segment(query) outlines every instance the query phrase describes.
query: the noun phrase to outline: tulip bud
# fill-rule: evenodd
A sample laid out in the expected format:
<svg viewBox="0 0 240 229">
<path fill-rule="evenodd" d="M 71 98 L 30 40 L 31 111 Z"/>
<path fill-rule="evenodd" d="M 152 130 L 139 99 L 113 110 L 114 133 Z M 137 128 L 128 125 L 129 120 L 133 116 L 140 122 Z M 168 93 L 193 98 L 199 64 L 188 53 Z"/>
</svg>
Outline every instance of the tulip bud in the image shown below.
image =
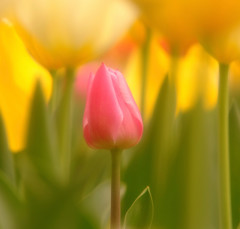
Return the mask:
<svg viewBox="0 0 240 229">
<path fill-rule="evenodd" d="M 125 80 L 123 76 L 120 72 L 107 67 L 103 64 L 102 64 L 95 75 L 91 75 L 89 81 L 87 99 L 83 121 L 84 136 L 86 141 L 90 147 L 101 149 L 122 149 L 131 147 L 137 144 L 142 136 L 143 126 L 141 115 Z"/>
</svg>

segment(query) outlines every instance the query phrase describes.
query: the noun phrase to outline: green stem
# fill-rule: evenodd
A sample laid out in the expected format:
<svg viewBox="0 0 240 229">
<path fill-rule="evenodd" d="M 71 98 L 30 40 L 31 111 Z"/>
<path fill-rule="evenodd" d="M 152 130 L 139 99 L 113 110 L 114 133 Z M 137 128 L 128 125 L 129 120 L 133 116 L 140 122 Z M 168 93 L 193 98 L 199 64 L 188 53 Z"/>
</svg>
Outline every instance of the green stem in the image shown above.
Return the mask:
<svg viewBox="0 0 240 229">
<path fill-rule="evenodd" d="M 111 229 L 120 229 L 121 227 L 121 213 L 120 194 L 120 177 L 121 157 L 121 150 L 113 150 L 111 151 L 112 163 L 112 170 L 111 189 Z"/>
<path fill-rule="evenodd" d="M 53 116 L 55 112 L 57 107 L 59 95 L 59 81 L 58 77 L 59 78 L 56 71 L 53 71 L 51 72 L 53 85 L 52 88 L 53 88 L 52 90 L 52 94 L 51 99 L 49 104 L 51 113 Z"/>
<path fill-rule="evenodd" d="M 147 80 L 148 61 L 149 53 L 150 43 L 151 37 L 151 33 L 149 28 L 147 28 L 146 35 L 146 39 L 144 45 L 143 43 L 142 52 L 142 62 L 141 67 L 142 65 L 141 74 L 141 112 L 143 120 L 144 120 L 145 114 L 145 100 Z"/>
<path fill-rule="evenodd" d="M 220 209 L 221 225 L 223 229 L 232 229 L 231 199 L 230 186 L 229 149 L 229 138 L 228 115 L 229 111 L 228 104 L 228 71 L 229 67 L 228 65 L 220 64 L 219 71 L 220 71 L 219 86 L 218 112 L 219 139 L 219 159 L 220 181 Z"/>
<path fill-rule="evenodd" d="M 70 174 L 71 151 L 72 129 L 72 121 L 73 105 L 72 96 L 73 98 L 74 77 L 74 73 L 73 69 L 68 69 L 66 73 L 66 84 L 64 93 L 62 99 L 61 103 L 60 116 L 59 131 L 60 159 L 61 166 L 62 170 L 62 174 L 64 182 L 67 182 L 68 179 Z"/>
<path fill-rule="evenodd" d="M 177 76 L 179 65 L 179 59 L 180 59 L 178 54 L 174 53 L 171 56 L 170 63 L 169 78 L 170 84 L 171 86 L 176 88 L 177 82 Z"/>
</svg>

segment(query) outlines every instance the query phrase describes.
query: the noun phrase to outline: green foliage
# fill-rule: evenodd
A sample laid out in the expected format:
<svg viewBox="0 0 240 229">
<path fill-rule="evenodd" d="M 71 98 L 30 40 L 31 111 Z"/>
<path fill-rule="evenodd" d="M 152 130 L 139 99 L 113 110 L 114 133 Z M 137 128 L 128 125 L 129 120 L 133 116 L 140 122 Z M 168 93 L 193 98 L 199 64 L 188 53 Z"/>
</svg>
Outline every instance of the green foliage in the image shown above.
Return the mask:
<svg viewBox="0 0 240 229">
<path fill-rule="evenodd" d="M 7 144 L 4 125 L 0 115 L 0 228 L 4 228 L 13 229 L 23 228 L 22 226 L 24 215 L 22 214 L 23 206 L 19 197 L 16 189 L 14 165 L 12 154 L 8 148 L 8 144 Z"/>
<path fill-rule="evenodd" d="M 179 183 L 179 190 L 181 190 L 181 199 L 182 201 L 178 207 L 178 212 L 181 217 L 179 220 L 179 228 L 193 228 L 197 229 L 206 228 L 211 228 L 213 224 L 215 228 L 219 228 L 218 197 L 218 180 L 217 151 L 216 147 L 217 143 L 217 137 L 216 114 L 215 110 L 206 112 L 204 111 L 200 102 L 192 110 L 187 113 L 182 115 L 181 118 L 179 132 L 179 144 L 176 151 L 178 168 L 175 183 Z"/>
<path fill-rule="evenodd" d="M 205 111 L 201 101 L 191 110 L 183 114 L 175 114 L 175 105 L 174 92 L 166 79 L 160 92 L 154 113 L 142 143 L 135 151 L 131 161 L 124 174 L 124 181 L 126 182 L 127 190 L 123 204 L 124 208 L 124 212 L 129 208 L 129 204 L 136 198 L 137 194 L 144 186 L 149 185 L 151 189 L 154 206 L 154 215 L 153 226 L 157 228 L 169 228 L 174 229 L 179 228 L 186 229 L 219 228 L 218 197 L 218 180 L 217 151 L 216 147 L 217 143 L 217 137 L 216 110 L 209 111 Z"/>
<path fill-rule="evenodd" d="M 9 181 L 9 179 L 4 175 L 1 170 L 0 175 L 0 227 L 4 229 L 4 228 L 9 229 L 23 229 L 25 224 L 24 223 L 24 207 L 18 195 L 17 191 Z"/>
<path fill-rule="evenodd" d="M 124 229 L 146 229 L 151 228 L 154 210 L 152 196 L 149 187 L 146 187 L 133 203 L 129 209 L 127 210 L 124 221 Z"/>
<path fill-rule="evenodd" d="M 56 144 L 56 134 L 53 130 L 53 125 L 50 121 L 49 113 L 48 113 L 45 101 L 42 91 L 40 83 L 37 83 L 35 93 L 33 99 L 30 117 L 28 134 L 26 152 L 31 164 L 36 168 L 37 172 L 47 180 L 51 179 L 53 180 L 57 180 L 57 172 L 59 162 L 56 154 L 58 151 Z"/>
<path fill-rule="evenodd" d="M 238 103 L 234 102 L 230 110 L 229 121 L 230 131 L 229 135 L 230 141 L 230 157 L 231 179 L 231 189 L 232 207 L 233 223 L 233 227 L 236 228 L 240 221 L 240 207 L 239 209 L 240 203 L 240 175 L 239 177 L 240 171 L 240 120 L 240 116 Z"/>
<path fill-rule="evenodd" d="M 6 176 L 7 176 L 10 181 L 14 183 L 15 181 L 15 173 L 14 169 L 13 158 L 11 153 L 8 147 L 7 140 L 5 132 L 4 124 L 2 118 L 0 114 L 0 171 Z"/>
<path fill-rule="evenodd" d="M 172 132 L 174 128 L 175 104 L 175 93 L 173 85 L 170 84 L 167 76 L 160 91 L 153 116 L 149 125 L 149 127 L 145 128 L 145 134 L 141 144 L 136 149 L 136 151 L 132 160 L 124 175 L 124 180 L 127 185 L 127 190 L 123 205 L 123 211 L 126 211 L 137 196 L 146 186 L 150 186 L 153 196 L 154 202 L 160 203 L 162 196 L 163 186 L 166 181 L 166 176 L 169 168 L 167 163 L 170 163 L 171 151 L 171 141 L 173 136 Z M 159 214 L 161 204 L 154 204 L 155 208 L 155 217 L 154 221 L 158 221 L 160 219 Z"/>
<path fill-rule="evenodd" d="M 57 135 L 57 130 L 54 116 L 50 112 L 50 107 L 47 107 L 40 84 L 37 84 L 32 103 L 30 115 L 26 150 L 16 155 L 15 156 L 16 184 L 16 188 L 9 184 L 12 178 L 8 175 L 9 171 L 2 167 L 2 171 L 0 174 L 0 197 L 5 201 L 0 201 L 0 212 L 2 213 L 0 219 L 0 228 L 7 229 L 28 228 L 43 229 L 41 228 L 52 229 L 79 228 L 94 229 L 99 228 L 93 213 L 85 211 L 85 206 L 82 202 L 86 195 L 97 186 L 104 176 L 105 171 L 109 162 L 109 158 L 106 159 L 106 153 L 101 154 L 80 152 L 76 153 L 71 162 L 71 172 L 68 184 L 62 177 L 62 172 L 60 162 L 59 145 Z M 7 145 L 1 144 L 1 156 L 5 161 L 0 162 L 8 168 L 13 168 L 14 164 L 8 164 L 12 155 L 7 149 Z M 4 129 L 1 127 L 1 141 L 4 142 Z M 5 172 L 8 177 L 5 179 Z"/>
<path fill-rule="evenodd" d="M 29 116 L 29 125 L 26 150 L 13 156 L 8 147 L 5 133 L 4 124 L 0 117 L 0 229 L 79 229 L 97 229 L 108 228 L 110 219 L 110 152 L 90 150 L 83 141 L 82 128 L 83 104 L 72 98 L 72 104 L 66 104 L 66 99 L 59 97 L 54 107 L 46 105 L 40 84 L 37 83 Z M 188 112 L 176 114 L 175 107 L 176 99 L 175 90 L 166 77 L 158 97 L 154 113 L 149 123 L 145 123 L 145 133 L 140 144 L 124 153 L 122 172 L 122 220 L 126 229 L 142 228 L 167 229 L 206 229 L 219 228 L 218 195 L 217 137 L 218 133 L 216 121 L 216 109 L 209 111 L 204 110 L 201 100 Z M 233 225 L 236 229 L 239 224 L 240 194 L 240 158 L 239 154 L 240 142 L 240 117 L 239 104 L 235 101 L 231 107 L 229 118 L 230 132 L 231 183 L 232 199 Z M 67 123 L 60 125 L 61 120 L 70 114 L 62 114 L 64 106 L 73 106 L 71 120 L 72 130 L 66 150 L 70 150 L 69 164 L 65 166 L 63 158 L 64 152 L 60 150 L 62 144 L 61 139 L 63 129 L 69 131 Z M 69 165 L 68 175 L 63 174 Z"/>
</svg>

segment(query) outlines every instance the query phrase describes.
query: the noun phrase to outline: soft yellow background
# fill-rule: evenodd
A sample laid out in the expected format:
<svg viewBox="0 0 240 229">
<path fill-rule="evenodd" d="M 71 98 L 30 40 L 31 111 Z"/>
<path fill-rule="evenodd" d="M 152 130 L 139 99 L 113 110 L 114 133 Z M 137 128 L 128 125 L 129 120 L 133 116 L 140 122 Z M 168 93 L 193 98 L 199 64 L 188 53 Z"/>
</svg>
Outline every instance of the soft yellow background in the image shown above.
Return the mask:
<svg viewBox="0 0 240 229">
<path fill-rule="evenodd" d="M 0 23 L 0 92 L 0 110 L 2 114 L 6 129 L 9 143 L 11 150 L 16 151 L 22 150 L 25 144 L 25 138 L 28 120 L 29 109 L 35 85 L 37 80 L 40 80 L 47 100 L 50 97 L 52 84 L 52 80 L 50 75 L 47 70 L 46 70 L 32 59 L 22 42 L 16 33 L 12 25 L 6 20 L 2 20 Z"/>
</svg>

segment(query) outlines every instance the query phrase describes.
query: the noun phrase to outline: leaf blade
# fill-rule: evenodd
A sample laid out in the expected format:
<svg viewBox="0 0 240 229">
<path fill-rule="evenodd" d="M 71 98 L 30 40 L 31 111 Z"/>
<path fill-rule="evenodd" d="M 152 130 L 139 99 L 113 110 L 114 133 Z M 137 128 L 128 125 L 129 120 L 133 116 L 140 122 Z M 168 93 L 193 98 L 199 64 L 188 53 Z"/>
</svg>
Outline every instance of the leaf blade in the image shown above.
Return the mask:
<svg viewBox="0 0 240 229">
<path fill-rule="evenodd" d="M 124 229 L 136 229 L 134 228 L 142 229 L 146 229 L 150 228 L 153 220 L 154 209 L 153 205 L 153 201 L 149 186 L 147 186 L 140 194 L 135 200 L 128 210 L 127 211 L 125 215 L 124 224 Z M 148 202 L 146 206 L 146 201 Z"/>
</svg>

